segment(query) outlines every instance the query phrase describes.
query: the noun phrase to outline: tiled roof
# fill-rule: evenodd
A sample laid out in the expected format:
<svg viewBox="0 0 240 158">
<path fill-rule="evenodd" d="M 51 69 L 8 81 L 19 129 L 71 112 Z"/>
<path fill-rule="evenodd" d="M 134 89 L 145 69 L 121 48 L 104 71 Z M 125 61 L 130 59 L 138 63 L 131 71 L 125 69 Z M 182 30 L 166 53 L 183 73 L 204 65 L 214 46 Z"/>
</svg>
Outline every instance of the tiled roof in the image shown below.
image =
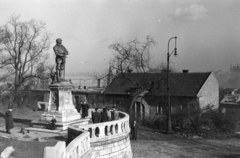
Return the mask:
<svg viewBox="0 0 240 158">
<path fill-rule="evenodd" d="M 166 95 L 166 73 L 124 73 L 124 77 L 123 79 L 122 74 L 118 74 L 113 80 L 106 88 L 103 92 L 103 94 L 107 94 L 126 95 L 128 90 L 132 87 L 141 87 L 145 89 L 149 90 L 149 94 L 160 95 Z M 173 96 L 196 96 L 199 91 L 211 73 L 212 72 L 205 72 L 203 73 L 170 73 L 169 76 L 170 94 Z"/>
</svg>

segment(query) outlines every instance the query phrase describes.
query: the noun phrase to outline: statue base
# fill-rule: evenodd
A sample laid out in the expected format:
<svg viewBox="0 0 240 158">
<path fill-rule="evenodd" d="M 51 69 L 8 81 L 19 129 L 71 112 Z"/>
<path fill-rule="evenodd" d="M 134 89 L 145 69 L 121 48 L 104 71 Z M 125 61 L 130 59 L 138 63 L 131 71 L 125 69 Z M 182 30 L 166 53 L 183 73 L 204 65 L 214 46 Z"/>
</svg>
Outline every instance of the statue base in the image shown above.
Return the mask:
<svg viewBox="0 0 240 158">
<path fill-rule="evenodd" d="M 85 118 L 83 119 L 79 119 L 71 121 L 62 122 L 58 122 L 58 120 L 55 125 L 57 131 L 58 130 L 67 130 L 70 125 L 79 124 L 77 125 L 81 124 L 79 125 L 85 125 L 89 124 L 90 120 L 89 118 Z M 47 129 L 51 129 L 51 125 L 50 121 L 39 120 L 35 120 L 31 122 L 32 126 L 32 127 L 36 128 Z M 57 116 L 56 117 L 57 119 Z"/>
<path fill-rule="evenodd" d="M 65 130 L 67 129 L 69 125 L 73 124 L 78 123 L 88 124 L 89 119 L 81 119 L 81 115 L 77 111 L 73 103 L 72 93 L 71 92 L 72 86 L 73 85 L 68 82 L 60 82 L 52 84 L 49 86 L 50 92 L 49 105 L 47 109 L 48 111 L 42 114 L 40 120 L 32 122 L 33 126 L 37 127 L 42 126 L 50 126 L 52 118 L 55 117 L 56 121 L 56 125 L 57 129 Z"/>
<path fill-rule="evenodd" d="M 76 120 L 81 118 L 81 116 L 77 111 L 76 113 L 74 112 L 65 113 L 61 114 L 63 113 L 53 112 L 46 112 L 41 115 L 41 120 L 46 121 L 51 121 L 54 116 L 57 122 L 62 122 L 62 123 L 71 121 Z"/>
</svg>

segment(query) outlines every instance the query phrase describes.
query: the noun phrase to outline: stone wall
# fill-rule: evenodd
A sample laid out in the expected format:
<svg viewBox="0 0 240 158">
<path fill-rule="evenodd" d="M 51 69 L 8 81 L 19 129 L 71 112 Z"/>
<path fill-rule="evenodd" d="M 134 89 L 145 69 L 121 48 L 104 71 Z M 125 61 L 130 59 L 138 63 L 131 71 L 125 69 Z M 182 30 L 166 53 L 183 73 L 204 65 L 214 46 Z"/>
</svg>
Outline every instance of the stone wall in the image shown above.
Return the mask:
<svg viewBox="0 0 240 158">
<path fill-rule="evenodd" d="M 101 157 L 108 158 L 131 158 L 132 156 L 131 146 L 130 143 L 129 136 L 128 134 L 124 134 L 124 135 L 116 137 L 116 138 L 102 140 L 102 141 L 95 142 L 91 142 L 90 145 L 92 149 L 92 157 L 90 158 L 103 158 Z"/>
</svg>

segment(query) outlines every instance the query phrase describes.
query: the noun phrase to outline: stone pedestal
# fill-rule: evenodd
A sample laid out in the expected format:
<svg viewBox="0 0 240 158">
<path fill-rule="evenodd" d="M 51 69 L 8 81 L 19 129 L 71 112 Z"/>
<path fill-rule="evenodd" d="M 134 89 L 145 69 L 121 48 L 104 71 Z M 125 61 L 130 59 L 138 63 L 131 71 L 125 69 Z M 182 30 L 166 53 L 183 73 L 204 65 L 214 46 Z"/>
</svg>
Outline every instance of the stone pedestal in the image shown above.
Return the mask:
<svg viewBox="0 0 240 158">
<path fill-rule="evenodd" d="M 57 130 L 58 129 L 66 130 L 70 124 L 81 123 L 85 124 L 89 123 L 87 119 L 80 119 L 81 117 L 79 113 L 77 111 L 73 103 L 73 99 L 71 89 L 72 89 L 72 85 L 68 82 L 60 82 L 58 83 L 54 83 L 49 86 L 50 90 L 49 105 L 46 112 L 41 115 L 41 119 L 37 121 L 32 121 L 33 126 L 38 127 L 45 124 L 49 124 L 53 117 L 55 117 L 57 122 L 56 123 Z"/>
</svg>

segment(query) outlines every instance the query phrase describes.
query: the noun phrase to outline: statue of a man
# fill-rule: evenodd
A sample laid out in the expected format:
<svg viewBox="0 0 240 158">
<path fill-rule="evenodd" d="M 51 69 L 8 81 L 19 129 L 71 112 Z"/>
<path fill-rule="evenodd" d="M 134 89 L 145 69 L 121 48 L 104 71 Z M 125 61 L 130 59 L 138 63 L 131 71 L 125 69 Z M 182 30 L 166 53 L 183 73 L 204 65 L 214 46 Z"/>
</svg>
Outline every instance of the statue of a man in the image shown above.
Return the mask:
<svg viewBox="0 0 240 158">
<path fill-rule="evenodd" d="M 67 50 L 62 44 L 62 39 L 58 38 L 57 40 L 56 38 L 56 44 L 53 48 L 54 51 L 56 55 L 56 73 L 57 81 L 59 81 L 60 82 L 63 77 L 65 77 L 63 73 L 65 71 L 66 55 L 68 55 L 68 51 Z"/>
</svg>

